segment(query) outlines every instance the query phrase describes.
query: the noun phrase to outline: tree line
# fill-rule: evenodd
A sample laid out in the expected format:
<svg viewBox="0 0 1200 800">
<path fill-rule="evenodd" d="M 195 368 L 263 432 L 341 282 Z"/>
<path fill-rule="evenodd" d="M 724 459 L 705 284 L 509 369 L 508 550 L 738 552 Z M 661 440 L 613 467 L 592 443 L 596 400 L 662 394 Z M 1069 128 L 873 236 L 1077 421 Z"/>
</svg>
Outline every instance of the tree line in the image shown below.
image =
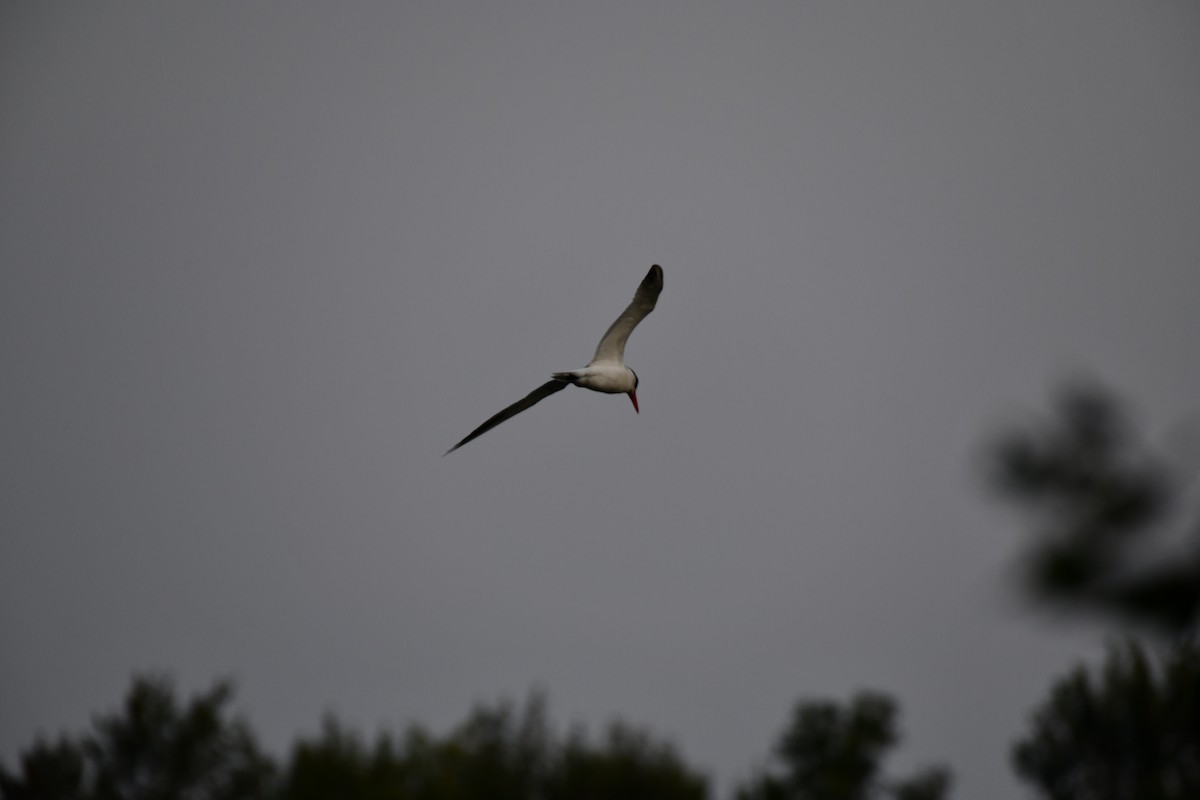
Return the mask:
<svg viewBox="0 0 1200 800">
<path fill-rule="evenodd" d="M 232 686 L 224 681 L 183 701 L 165 676 L 136 676 L 119 709 L 96 719 L 88 732 L 39 741 L 22 753 L 16 769 L 0 768 L 0 795 L 11 800 L 321 800 L 344 797 L 348 800 L 602 800 L 703 800 L 711 795 L 708 777 L 665 741 L 635 727 L 616 721 L 597 738 L 578 728 L 560 735 L 549 722 L 544 695 L 534 693 L 520 706 L 504 702 L 475 708 L 463 721 L 441 737 L 416 724 L 399 736 L 383 733 L 370 740 L 327 716 L 318 735 L 297 740 L 282 761 L 268 756 L 245 720 L 231 713 Z M 752 800 L 788 797 L 892 797 L 896 800 L 940 800 L 948 787 L 949 772 L 933 767 L 906 780 L 892 780 L 881 775 L 882 760 L 897 741 L 897 707 L 888 696 L 864 692 L 844 704 L 815 701 L 799 702 L 775 749 L 776 765 L 737 788 L 737 797 Z"/>
<path fill-rule="evenodd" d="M 1094 384 L 1076 384 L 1060 393 L 1049 417 L 1003 433 L 988 445 L 987 478 L 999 494 L 1026 513 L 1034 530 L 1019 572 L 1021 593 L 1039 608 L 1098 617 L 1115 633 L 1103 664 L 1076 667 L 1054 682 L 1011 751 L 1012 767 L 1037 795 L 1048 800 L 1196 800 L 1200 795 L 1200 515 L 1195 507 L 1194 476 L 1141 440 L 1119 401 Z M 0 798 L 7 800 L 484 800 L 706 800 L 714 795 L 706 771 L 686 761 L 671 743 L 637 727 L 615 721 L 598 737 L 578 728 L 562 733 L 550 724 L 545 697 L 535 692 L 520 705 L 508 702 L 479 706 L 442 736 L 416 724 L 401 733 L 366 737 L 328 716 L 318 734 L 296 740 L 282 759 L 266 753 L 247 721 L 230 711 L 235 688 L 225 681 L 183 700 L 166 675 L 136 675 L 118 710 L 96 718 L 88 731 L 33 741 L 11 767 L 0 762 Z M 801 698 L 785 720 L 766 767 L 733 788 L 735 800 L 949 800 L 953 774 L 946 765 L 931 765 L 901 777 L 884 770 L 887 758 L 899 743 L 899 704 L 883 692 L 865 691 L 844 700 Z"/>
</svg>

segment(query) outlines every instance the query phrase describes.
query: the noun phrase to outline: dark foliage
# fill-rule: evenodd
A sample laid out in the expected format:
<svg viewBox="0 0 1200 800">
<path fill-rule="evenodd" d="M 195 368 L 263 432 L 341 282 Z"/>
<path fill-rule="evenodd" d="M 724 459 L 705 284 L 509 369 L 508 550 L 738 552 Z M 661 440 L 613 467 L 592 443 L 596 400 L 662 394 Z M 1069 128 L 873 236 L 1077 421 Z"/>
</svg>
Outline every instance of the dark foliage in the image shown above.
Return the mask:
<svg viewBox="0 0 1200 800">
<path fill-rule="evenodd" d="M 1099 387 L 1079 385 L 1062 393 L 1052 420 L 1030 430 L 1011 433 L 996 445 L 994 481 L 1007 497 L 1033 511 L 1040 529 L 1023 566 L 1023 580 L 1035 601 L 1053 607 L 1085 611 L 1155 636 L 1146 643 L 1131 639 L 1111 648 L 1103 668 L 1094 674 L 1082 666 L 1056 682 L 1032 720 L 1030 733 L 1013 748 L 1013 764 L 1019 775 L 1048 800 L 1180 800 L 1200 798 L 1200 652 L 1195 641 L 1200 614 L 1200 520 L 1188 521 L 1187 481 L 1172 473 L 1167 460 L 1142 445 L 1115 399 Z"/>
<path fill-rule="evenodd" d="M 229 717 L 226 708 L 233 694 L 230 685 L 221 683 L 181 706 L 169 681 L 158 677 L 135 678 L 120 712 L 96 719 L 93 732 L 77 739 L 64 737 L 55 744 L 39 742 L 21 756 L 19 773 L 12 774 L 0 767 L 0 797 L 13 800 L 172 800 L 241 800 L 268 796 L 273 782 L 274 765 L 261 751 L 245 723 Z"/>
<path fill-rule="evenodd" d="M 370 744 L 329 717 L 317 737 L 297 741 L 283 770 L 264 755 L 246 725 L 226 714 L 233 690 L 223 682 L 181 707 L 169 682 L 158 678 L 135 678 L 121 711 L 95 720 L 93 731 L 78 738 L 65 737 L 54 743 L 39 742 L 22 754 L 15 773 L 0 766 L 0 798 L 11 800 L 321 800 L 583 800 L 659 798 L 666 800 L 702 800 L 708 796 L 707 778 L 687 765 L 671 746 L 627 725 L 615 724 L 598 744 L 579 733 L 558 738 L 547 721 L 544 700 L 535 694 L 520 712 L 508 704 L 477 708 L 464 722 L 442 738 L 414 726 L 400 740 L 383 733 Z"/>
<path fill-rule="evenodd" d="M 0 766 L 0 796 L 9 800 L 76 800 L 91 796 L 90 792 L 85 792 L 85 761 L 83 748 L 80 744 L 64 737 L 55 743 L 39 741 L 20 756 L 19 773 L 11 774 Z"/>
<path fill-rule="evenodd" d="M 940 800 L 948 795 L 951 773 L 943 767 L 930 768 L 907 780 L 886 780 L 882 774 L 882 761 L 898 741 L 895 703 L 884 694 L 860 693 L 844 706 L 828 701 L 807 701 L 798 704 L 788 726 L 781 735 L 775 749 L 776 769 L 753 780 L 739 791 L 738 800 L 871 800 L 888 797 L 898 800 Z"/>
<path fill-rule="evenodd" d="M 1014 747 L 1013 760 L 1017 772 L 1050 800 L 1193 800 L 1200 797 L 1200 649 L 1190 646 L 1175 647 L 1160 659 L 1135 642 L 1112 647 L 1102 672 L 1095 676 L 1081 666 L 1055 684 L 1048 699 L 1035 715 L 1030 735 Z"/>
<path fill-rule="evenodd" d="M 1022 574 L 1035 599 L 1055 606 L 1100 613 L 1175 638 L 1194 634 L 1200 615 L 1200 520 L 1178 523 L 1170 513 L 1183 507 L 1182 481 L 1174 480 L 1166 460 L 1141 444 L 1115 398 L 1098 386 L 1081 384 L 1069 388 L 1060 395 L 1053 420 L 1030 429 L 1010 432 L 994 445 L 993 484 L 1008 498 L 1034 512 L 1039 529 Z M 1182 525 L 1174 539 L 1183 539 L 1183 545 L 1174 545 L 1163 527 Z"/>
<path fill-rule="evenodd" d="M 605 742 L 595 745 L 578 733 L 561 742 L 547 722 L 544 700 L 535 694 L 519 713 L 509 704 L 477 708 L 465 721 L 441 740 L 418 726 L 409 730 L 401 743 L 384 734 L 369 746 L 328 719 L 320 738 L 297 743 L 280 791 L 283 800 L 305 800 L 335 796 L 352 800 L 495 800 L 621 798 L 655 798 L 697 800 L 707 797 L 707 780 L 684 763 L 673 748 L 627 726 L 613 725 Z"/>
</svg>

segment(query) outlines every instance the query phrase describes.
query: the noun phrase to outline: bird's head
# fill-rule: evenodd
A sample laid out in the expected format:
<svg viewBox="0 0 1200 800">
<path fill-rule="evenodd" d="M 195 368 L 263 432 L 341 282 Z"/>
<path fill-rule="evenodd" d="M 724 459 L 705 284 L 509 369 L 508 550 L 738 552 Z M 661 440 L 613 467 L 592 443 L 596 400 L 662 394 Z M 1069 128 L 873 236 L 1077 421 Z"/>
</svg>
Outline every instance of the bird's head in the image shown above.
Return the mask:
<svg viewBox="0 0 1200 800">
<path fill-rule="evenodd" d="M 628 392 L 628 394 L 635 409 L 635 412 L 640 414 L 636 391 L 640 381 L 635 371 L 630 368 L 630 372 L 633 374 L 634 382 L 634 388 Z"/>
</svg>

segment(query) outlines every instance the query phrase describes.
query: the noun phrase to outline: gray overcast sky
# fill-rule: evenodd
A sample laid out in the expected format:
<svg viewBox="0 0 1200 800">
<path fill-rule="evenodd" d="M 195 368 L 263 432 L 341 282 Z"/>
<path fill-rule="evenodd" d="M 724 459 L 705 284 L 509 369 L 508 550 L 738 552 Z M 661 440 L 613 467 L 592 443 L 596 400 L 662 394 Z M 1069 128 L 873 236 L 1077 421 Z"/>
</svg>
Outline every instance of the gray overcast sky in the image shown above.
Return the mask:
<svg viewBox="0 0 1200 800">
<path fill-rule="evenodd" d="M 1194 410 L 1200 387 L 1200 4 L 1084 2 L 1049 3 L 157 4 L 6 3 L 0 13 L 0 638 L 0 756 L 8 760 L 37 733 L 79 728 L 118 700 L 133 669 L 167 669 L 190 691 L 223 674 L 239 679 L 241 709 L 277 748 L 332 709 L 360 728 L 458 721 L 472 703 L 547 688 L 556 719 L 597 725 L 617 715 L 670 737 L 725 785 L 760 765 L 796 698 L 879 687 L 902 701 L 906 743 L 897 767 L 944 759 L 957 771 L 956 798 L 1013 796 L 1007 749 L 1054 676 L 1098 650 L 1098 631 L 1045 624 L 1020 610 L 1003 579 L 1023 539 L 1016 519 L 989 499 L 977 470 L 980 444 L 1018 409 L 1039 406 L 1061 378 L 1084 369 L 1125 391 L 1158 429 Z M 581 366 L 652 262 L 666 268 L 662 300 L 631 339 L 626 358 L 641 376 L 639 416 L 624 398 L 565 391 L 443 460 L 444 449 L 557 370 Z"/>
</svg>

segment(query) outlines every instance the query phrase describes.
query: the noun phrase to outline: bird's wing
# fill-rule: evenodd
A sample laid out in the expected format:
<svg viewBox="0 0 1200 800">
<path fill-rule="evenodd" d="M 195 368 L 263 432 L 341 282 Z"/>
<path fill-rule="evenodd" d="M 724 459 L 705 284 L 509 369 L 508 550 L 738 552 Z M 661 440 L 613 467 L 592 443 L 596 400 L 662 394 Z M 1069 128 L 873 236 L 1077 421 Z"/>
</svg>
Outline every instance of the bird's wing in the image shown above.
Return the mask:
<svg viewBox="0 0 1200 800">
<path fill-rule="evenodd" d="M 549 396 L 571 385 L 571 383 L 557 379 L 553 379 L 531 392 L 527 396 L 505 408 L 487 420 L 443 455 L 447 455 L 457 449 L 514 416 L 529 408 Z"/>
<path fill-rule="evenodd" d="M 629 335 L 634 329 L 655 307 L 659 295 L 663 287 L 663 269 L 658 265 L 653 265 L 639 286 L 631 303 L 609 328 L 600 341 L 598 345 L 591 363 L 607 361 L 623 364 L 624 348 Z"/>
</svg>

